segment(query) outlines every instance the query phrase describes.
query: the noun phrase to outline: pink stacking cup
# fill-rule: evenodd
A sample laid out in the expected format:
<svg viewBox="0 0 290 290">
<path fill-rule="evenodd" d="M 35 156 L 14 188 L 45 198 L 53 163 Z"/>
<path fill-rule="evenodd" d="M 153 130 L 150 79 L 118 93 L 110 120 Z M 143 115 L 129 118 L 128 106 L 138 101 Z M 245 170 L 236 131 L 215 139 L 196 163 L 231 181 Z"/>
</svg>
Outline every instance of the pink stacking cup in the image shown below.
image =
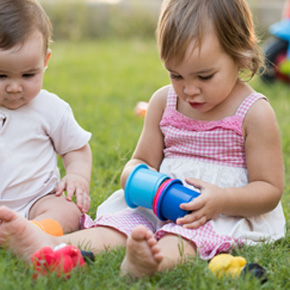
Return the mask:
<svg viewBox="0 0 290 290">
<path fill-rule="evenodd" d="M 168 179 L 164 181 L 159 188 L 160 189 L 158 189 L 153 201 L 153 212 L 154 212 L 156 216 L 158 216 L 157 213 L 157 206 L 161 195 L 164 189 L 173 179 Z"/>
</svg>

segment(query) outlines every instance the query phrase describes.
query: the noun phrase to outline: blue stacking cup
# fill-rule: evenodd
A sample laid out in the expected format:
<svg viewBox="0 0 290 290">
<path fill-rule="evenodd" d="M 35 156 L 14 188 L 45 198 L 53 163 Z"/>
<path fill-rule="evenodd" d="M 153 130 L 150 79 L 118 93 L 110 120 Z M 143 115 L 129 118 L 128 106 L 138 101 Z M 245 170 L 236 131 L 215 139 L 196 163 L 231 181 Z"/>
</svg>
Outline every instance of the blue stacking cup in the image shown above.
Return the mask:
<svg viewBox="0 0 290 290">
<path fill-rule="evenodd" d="M 200 193 L 182 185 L 181 181 L 177 179 L 174 179 L 164 188 L 162 192 L 158 201 L 157 208 L 156 212 L 159 219 L 164 220 L 171 220 L 175 222 L 177 218 L 182 217 L 188 214 L 190 212 L 180 209 L 180 204 L 189 202 L 200 195 Z"/>
<path fill-rule="evenodd" d="M 152 209 L 153 200 L 158 189 L 162 183 L 166 180 L 170 178 L 168 175 L 148 169 L 150 168 L 144 164 L 139 164 L 131 171 L 126 181 L 124 193 L 126 202 L 129 207 L 134 208 L 141 206 L 147 208 Z"/>
</svg>

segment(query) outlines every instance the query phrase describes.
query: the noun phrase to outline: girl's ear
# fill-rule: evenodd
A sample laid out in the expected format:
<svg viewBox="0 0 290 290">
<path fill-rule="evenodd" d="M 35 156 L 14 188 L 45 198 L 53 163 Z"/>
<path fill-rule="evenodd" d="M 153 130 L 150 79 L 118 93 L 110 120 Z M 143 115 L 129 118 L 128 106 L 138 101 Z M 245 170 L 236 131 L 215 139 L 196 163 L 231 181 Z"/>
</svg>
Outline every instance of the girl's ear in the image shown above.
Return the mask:
<svg viewBox="0 0 290 290">
<path fill-rule="evenodd" d="M 239 66 L 240 70 L 245 70 L 251 67 L 251 62 L 252 64 L 253 58 L 251 57 L 246 57 L 242 58 L 239 62 Z"/>
<path fill-rule="evenodd" d="M 49 49 L 48 48 L 45 58 L 44 66 L 47 67 L 51 54 L 51 50 Z"/>
</svg>

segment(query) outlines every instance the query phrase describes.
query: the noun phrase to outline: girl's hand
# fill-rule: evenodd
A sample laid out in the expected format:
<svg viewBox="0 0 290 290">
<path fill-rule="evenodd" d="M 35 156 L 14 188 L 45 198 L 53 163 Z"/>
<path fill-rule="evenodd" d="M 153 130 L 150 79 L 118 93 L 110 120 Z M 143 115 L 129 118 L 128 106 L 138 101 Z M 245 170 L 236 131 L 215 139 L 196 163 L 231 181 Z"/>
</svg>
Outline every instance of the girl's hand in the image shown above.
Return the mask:
<svg viewBox="0 0 290 290">
<path fill-rule="evenodd" d="M 176 223 L 190 229 L 195 229 L 205 224 L 209 220 L 213 219 L 217 217 L 221 214 L 223 210 L 226 205 L 226 190 L 209 183 L 204 182 L 200 180 L 192 178 L 187 178 L 186 181 L 187 183 L 196 187 L 201 190 L 201 195 L 190 202 L 181 204 L 180 208 L 187 211 L 192 211 L 191 213 L 181 218 L 177 219 Z"/>
<path fill-rule="evenodd" d="M 84 213 L 88 212 L 90 205 L 91 200 L 89 194 L 89 185 L 87 180 L 83 177 L 76 174 L 67 174 L 60 182 L 57 186 L 56 191 L 56 195 L 59 196 L 65 191 L 66 191 L 66 197 L 68 201 L 72 201 L 73 194 L 74 195 L 76 196 L 76 203 L 80 210 Z"/>
</svg>

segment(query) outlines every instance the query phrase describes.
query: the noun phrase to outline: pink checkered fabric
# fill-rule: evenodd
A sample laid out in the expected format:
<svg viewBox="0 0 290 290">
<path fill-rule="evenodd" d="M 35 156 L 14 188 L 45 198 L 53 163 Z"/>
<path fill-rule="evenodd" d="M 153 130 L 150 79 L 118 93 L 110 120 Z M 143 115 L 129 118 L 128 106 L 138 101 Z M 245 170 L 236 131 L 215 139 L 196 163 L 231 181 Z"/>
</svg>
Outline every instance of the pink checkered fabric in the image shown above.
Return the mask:
<svg viewBox="0 0 290 290">
<path fill-rule="evenodd" d="M 243 120 L 248 110 L 254 102 L 262 98 L 267 100 L 265 96 L 257 93 L 253 93 L 244 100 L 234 115 L 217 121 L 205 121 L 192 119 L 183 115 L 176 110 L 177 96 L 172 86 L 168 92 L 167 102 L 167 106 L 163 115 L 160 125 L 161 130 L 164 135 L 165 146 L 164 153 L 165 158 L 191 158 L 216 164 L 242 168 L 246 168 L 245 154 L 244 149 L 244 141 L 242 129 Z"/>
<path fill-rule="evenodd" d="M 195 244 L 199 255 L 201 259 L 206 260 L 213 258 L 216 255 L 222 252 L 228 252 L 235 247 L 243 244 L 243 242 L 225 235 L 220 235 L 215 232 L 210 222 L 207 223 L 197 229 L 186 229 L 172 222 L 164 223 L 162 224 L 161 228 L 156 228 L 146 217 L 139 213 L 128 210 L 124 210 L 115 214 L 101 217 L 97 220 L 95 226 L 106 226 L 117 230 L 129 236 L 135 227 L 141 224 L 154 233 L 157 240 L 161 239 L 165 235 L 169 233 L 179 236 Z"/>
<path fill-rule="evenodd" d="M 153 232 L 155 232 L 155 227 L 146 217 L 139 213 L 132 211 L 128 210 L 124 210 L 115 214 L 109 215 L 105 215 L 98 218 L 95 224 L 95 226 L 105 226 L 113 228 L 129 236 L 134 228 L 139 225 L 144 225 L 145 227 Z"/>
<path fill-rule="evenodd" d="M 220 235 L 215 232 L 210 222 L 209 222 L 204 225 L 196 229 L 186 229 L 174 223 L 169 223 L 164 225 L 155 235 L 156 239 L 159 239 L 167 233 L 175 234 L 182 237 L 187 240 L 192 242 L 196 245 L 200 258 L 204 260 L 212 259 L 216 255 L 220 253 L 227 253 L 234 248 L 243 244 L 244 242 L 240 240 L 224 235 Z"/>
</svg>

